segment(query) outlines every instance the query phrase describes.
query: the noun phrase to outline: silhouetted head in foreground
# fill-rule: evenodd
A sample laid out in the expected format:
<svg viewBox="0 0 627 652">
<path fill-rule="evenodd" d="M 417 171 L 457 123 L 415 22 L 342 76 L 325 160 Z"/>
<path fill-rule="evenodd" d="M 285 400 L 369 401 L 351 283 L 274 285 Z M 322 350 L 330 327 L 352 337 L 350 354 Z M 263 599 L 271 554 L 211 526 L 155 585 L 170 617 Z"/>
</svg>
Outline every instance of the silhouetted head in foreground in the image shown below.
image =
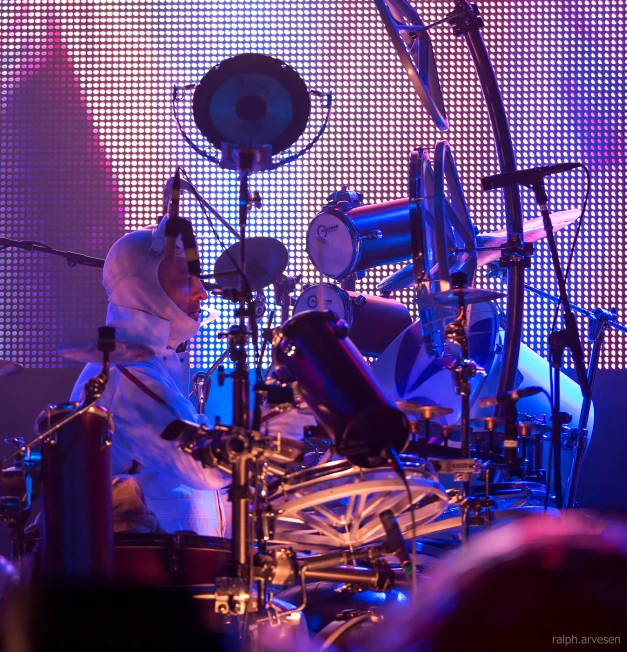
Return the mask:
<svg viewBox="0 0 627 652">
<path fill-rule="evenodd" d="M 621 526 L 598 527 L 579 518 L 568 516 L 559 520 L 544 518 L 525 520 L 490 533 L 472 542 L 422 584 L 417 599 L 401 612 L 389 613 L 384 622 L 370 636 L 370 644 L 348 649 L 441 652 L 467 649 L 478 650 L 546 650 L 565 645 L 614 646 L 618 649 L 627 642 L 627 530 Z"/>
</svg>

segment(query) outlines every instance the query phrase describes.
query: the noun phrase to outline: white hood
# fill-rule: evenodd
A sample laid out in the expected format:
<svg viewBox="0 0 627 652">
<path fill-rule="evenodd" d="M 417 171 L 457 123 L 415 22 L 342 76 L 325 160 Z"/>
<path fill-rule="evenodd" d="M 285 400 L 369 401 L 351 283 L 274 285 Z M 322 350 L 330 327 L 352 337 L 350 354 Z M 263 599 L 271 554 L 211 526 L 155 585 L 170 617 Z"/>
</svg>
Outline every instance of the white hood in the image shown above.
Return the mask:
<svg viewBox="0 0 627 652">
<path fill-rule="evenodd" d="M 159 266 L 164 258 L 166 216 L 159 225 L 135 231 L 125 235 L 114 244 L 106 256 L 103 273 L 103 284 L 107 292 L 110 304 L 144 312 L 169 322 L 170 326 L 168 345 L 174 349 L 197 333 L 201 323 L 191 318 L 174 303 L 160 285 L 158 277 Z M 184 250 L 178 241 L 175 255 L 184 257 Z"/>
</svg>

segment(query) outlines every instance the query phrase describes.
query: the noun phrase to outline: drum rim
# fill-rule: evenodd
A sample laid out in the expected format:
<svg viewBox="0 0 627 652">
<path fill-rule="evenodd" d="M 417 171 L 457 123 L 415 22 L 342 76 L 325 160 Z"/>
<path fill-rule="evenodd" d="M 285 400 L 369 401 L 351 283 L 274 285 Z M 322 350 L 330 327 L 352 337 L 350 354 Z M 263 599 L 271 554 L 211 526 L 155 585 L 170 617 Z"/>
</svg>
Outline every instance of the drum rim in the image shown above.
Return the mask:
<svg viewBox="0 0 627 652">
<path fill-rule="evenodd" d="M 331 289 L 338 294 L 345 309 L 345 315 L 339 317 L 348 323 L 350 329 L 352 325 L 353 319 L 353 304 L 350 295 L 341 287 L 329 282 L 323 282 L 322 285 Z M 298 303 L 307 291 L 316 288 L 321 284 L 318 283 L 309 283 L 303 286 L 301 293 L 295 301 L 293 309 L 292 315 L 297 315 L 312 309 L 308 307 L 307 310 L 302 310 L 297 312 Z"/>
<path fill-rule="evenodd" d="M 199 535 L 191 532 L 171 533 L 150 533 L 118 532 L 114 534 L 114 549 L 123 547 L 136 548 L 142 547 L 161 548 L 200 549 L 229 552 L 231 548 L 231 540 L 212 536 Z"/>
<path fill-rule="evenodd" d="M 339 479 L 358 473 L 367 475 L 376 472 L 386 471 L 394 473 L 393 469 L 388 466 L 382 466 L 370 468 L 357 466 L 345 459 L 331 461 L 309 468 L 299 470 L 276 479 L 276 487 L 269 488 L 270 498 L 282 489 L 285 493 L 284 484 L 294 487 L 317 480 Z M 404 468 L 410 471 L 420 473 L 425 479 L 437 481 L 436 475 L 425 458 L 413 455 L 402 454 L 401 458 Z M 334 477 L 334 473 L 342 474 Z"/>
<path fill-rule="evenodd" d="M 352 219 L 345 213 L 339 209 L 334 207 L 327 207 L 318 213 L 309 224 L 305 240 L 306 242 L 306 252 L 312 262 L 318 271 L 331 278 L 338 280 L 356 271 L 362 254 L 362 242 L 360 238 L 359 232 Z M 325 214 L 329 214 L 337 218 L 342 222 L 349 234 L 353 245 L 353 249 L 349 263 L 342 271 L 336 274 L 329 274 L 323 270 L 321 270 L 315 262 L 315 259 L 310 250 L 310 232 L 316 219 L 323 216 Z"/>
</svg>

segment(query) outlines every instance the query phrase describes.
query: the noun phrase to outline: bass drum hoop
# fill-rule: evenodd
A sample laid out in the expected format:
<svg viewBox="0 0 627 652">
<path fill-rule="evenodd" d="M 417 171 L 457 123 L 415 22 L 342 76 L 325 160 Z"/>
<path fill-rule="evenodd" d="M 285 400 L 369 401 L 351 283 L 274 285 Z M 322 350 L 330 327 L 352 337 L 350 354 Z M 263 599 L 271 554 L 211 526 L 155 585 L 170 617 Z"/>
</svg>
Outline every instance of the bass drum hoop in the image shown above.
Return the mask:
<svg viewBox="0 0 627 652">
<path fill-rule="evenodd" d="M 269 501 L 276 513 L 275 543 L 289 543 L 314 549 L 325 549 L 350 546 L 355 547 L 371 545 L 385 536 L 382 526 L 374 515 L 389 507 L 403 506 L 395 512 L 401 531 L 407 532 L 412 529 L 411 511 L 405 485 L 392 469 L 386 467 L 362 468 L 351 464 L 345 459 L 289 474 L 269 488 Z M 448 505 L 448 497 L 443 486 L 438 483 L 435 474 L 420 458 L 404 456 L 404 468 L 411 491 L 415 518 L 417 527 L 433 521 L 443 513 Z M 344 499 L 348 501 L 344 517 L 330 512 L 324 505 Z M 356 504 L 361 498 L 359 520 L 349 532 L 340 532 L 338 523 L 354 521 Z M 416 511 L 415 505 L 428 496 L 434 499 Z M 381 498 L 368 502 L 368 497 L 382 494 Z M 320 484 L 334 483 L 321 489 Z"/>
<path fill-rule="evenodd" d="M 306 237 L 306 253 L 318 271 L 324 275 L 334 279 L 339 280 L 354 272 L 358 267 L 362 252 L 362 243 L 359 231 L 354 223 L 347 215 L 337 208 L 330 207 L 319 212 L 310 223 L 308 229 Z M 351 237 L 352 249 L 350 261 L 341 272 L 334 274 L 330 274 L 319 268 L 315 257 L 310 248 L 310 234 L 317 218 L 326 214 L 330 214 L 339 220 L 345 227 Z"/>
</svg>

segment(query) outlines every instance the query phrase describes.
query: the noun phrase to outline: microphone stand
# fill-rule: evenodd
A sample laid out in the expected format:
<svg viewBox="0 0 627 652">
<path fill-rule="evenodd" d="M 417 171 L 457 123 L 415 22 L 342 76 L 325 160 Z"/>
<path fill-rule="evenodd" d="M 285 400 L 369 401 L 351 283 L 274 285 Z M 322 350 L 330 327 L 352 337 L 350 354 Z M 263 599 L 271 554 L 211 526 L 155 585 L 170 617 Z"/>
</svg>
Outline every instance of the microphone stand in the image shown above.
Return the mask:
<svg viewBox="0 0 627 652">
<path fill-rule="evenodd" d="M 587 428 L 592 402 L 591 396 L 600 357 L 605 341 L 605 334 L 610 328 L 627 334 L 627 327 L 616 321 L 617 313 L 615 308 L 608 310 L 598 308 L 592 311 L 571 304 L 572 311 L 587 317 L 589 321 L 588 334 L 588 341 L 592 343 L 592 348 L 589 359 L 587 379 L 591 394 L 583 398 L 578 427 L 570 431 L 569 442 L 575 449 L 566 484 L 566 508 L 573 508 L 583 459 L 587 450 L 588 440 L 588 432 Z M 525 288 L 533 293 L 554 303 L 559 303 L 560 299 L 548 293 L 526 284 Z"/>
<path fill-rule="evenodd" d="M 561 482 L 561 434 L 564 417 L 560 411 L 560 372 L 562 365 L 564 352 L 566 348 L 570 349 L 579 383 L 584 398 L 590 397 L 590 388 L 584 360 L 584 355 L 574 314 L 568 297 L 565 280 L 560 261 L 548 208 L 548 199 L 544 185 L 544 180 L 540 179 L 530 185 L 533 191 L 543 219 L 543 223 L 546 234 L 559 291 L 559 297 L 563 307 L 565 329 L 551 332 L 548 339 L 550 360 L 553 371 L 553 392 L 551 445 L 553 449 L 554 479 L 556 506 L 561 509 L 563 505 L 563 494 Z"/>
<path fill-rule="evenodd" d="M 104 259 L 87 256 L 83 254 L 75 252 L 58 250 L 41 243 L 28 240 L 21 241 L 4 237 L 0 237 L 0 251 L 6 248 L 13 247 L 29 251 L 36 251 L 66 258 L 68 266 L 72 268 L 79 264 L 90 267 L 103 268 L 104 264 Z"/>
</svg>

